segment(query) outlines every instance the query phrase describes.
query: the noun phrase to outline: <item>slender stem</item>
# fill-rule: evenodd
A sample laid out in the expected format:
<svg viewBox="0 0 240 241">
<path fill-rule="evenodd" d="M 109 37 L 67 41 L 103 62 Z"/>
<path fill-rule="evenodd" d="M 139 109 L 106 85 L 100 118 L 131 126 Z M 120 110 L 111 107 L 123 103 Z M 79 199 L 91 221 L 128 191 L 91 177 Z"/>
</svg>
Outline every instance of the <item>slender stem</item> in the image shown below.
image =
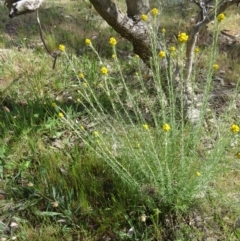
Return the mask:
<svg viewBox="0 0 240 241">
<path fill-rule="evenodd" d="M 47 52 L 50 56 L 54 58 L 54 60 L 52 68 L 53 69 L 55 68 L 58 55 L 57 53 L 52 53 L 47 46 L 43 36 L 43 32 L 39 16 L 38 12 L 38 8 L 36 11 L 37 15 L 37 21 L 39 28 L 40 37 Z"/>
</svg>

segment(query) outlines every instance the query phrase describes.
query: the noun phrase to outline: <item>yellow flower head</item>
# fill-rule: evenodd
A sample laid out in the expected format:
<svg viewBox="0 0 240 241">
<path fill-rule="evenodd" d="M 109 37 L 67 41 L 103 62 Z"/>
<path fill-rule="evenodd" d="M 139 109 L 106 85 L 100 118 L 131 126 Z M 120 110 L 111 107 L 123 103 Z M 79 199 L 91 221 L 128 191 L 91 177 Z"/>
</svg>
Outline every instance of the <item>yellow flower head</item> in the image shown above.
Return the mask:
<svg viewBox="0 0 240 241">
<path fill-rule="evenodd" d="M 139 142 L 137 143 L 136 144 L 136 148 L 140 148 L 140 146 L 141 146 Z"/>
<path fill-rule="evenodd" d="M 59 118 L 63 118 L 64 117 L 63 113 L 59 112 L 58 114 Z"/>
<path fill-rule="evenodd" d="M 148 130 L 149 128 L 148 124 L 143 124 L 143 128 L 144 130 Z"/>
<path fill-rule="evenodd" d="M 89 85 L 85 82 L 83 82 L 83 87 L 87 88 L 88 86 Z"/>
<path fill-rule="evenodd" d="M 115 54 L 112 54 L 112 57 L 113 59 L 117 57 L 116 56 Z"/>
<path fill-rule="evenodd" d="M 166 32 L 165 28 L 162 28 L 161 32 L 164 34 Z"/>
<path fill-rule="evenodd" d="M 238 152 L 237 152 L 236 156 L 238 156 L 236 157 L 240 159 L 240 151 Z"/>
<path fill-rule="evenodd" d="M 99 132 L 95 130 L 94 132 L 93 130 L 93 134 L 96 138 L 97 137 L 99 136 Z"/>
<path fill-rule="evenodd" d="M 171 128 L 169 124 L 167 124 L 167 123 L 163 125 L 162 128 L 163 130 L 167 132 L 170 131 Z"/>
<path fill-rule="evenodd" d="M 103 75 L 107 75 L 108 73 L 108 69 L 106 67 L 102 67 L 100 70 L 100 71 Z"/>
<path fill-rule="evenodd" d="M 173 54 L 176 50 L 177 49 L 173 46 L 172 45 L 169 49 L 170 53 L 172 53 Z"/>
<path fill-rule="evenodd" d="M 160 59 L 161 58 L 165 58 L 166 56 L 165 52 L 164 51 L 160 51 L 159 54 Z"/>
<path fill-rule="evenodd" d="M 198 177 L 202 175 L 201 174 L 198 170 L 196 173 L 196 177 L 197 175 Z"/>
<path fill-rule="evenodd" d="M 109 43 L 111 46 L 115 46 L 117 44 L 117 40 L 113 37 L 111 37 L 109 41 Z"/>
<path fill-rule="evenodd" d="M 85 44 L 89 46 L 92 44 L 90 39 L 86 38 L 88 39 L 85 39 Z"/>
<path fill-rule="evenodd" d="M 218 64 L 214 64 L 213 67 L 214 70 L 218 70 L 219 69 L 219 65 Z"/>
<path fill-rule="evenodd" d="M 55 102 L 53 102 L 52 105 L 53 109 L 54 108 L 57 106 Z"/>
<path fill-rule="evenodd" d="M 178 35 L 178 41 L 179 43 L 183 43 L 187 42 L 188 38 L 188 35 L 185 33 L 181 33 L 179 34 Z"/>
<path fill-rule="evenodd" d="M 139 55 L 137 54 L 134 56 L 137 58 L 139 58 Z"/>
<path fill-rule="evenodd" d="M 141 17 L 142 22 L 143 21 L 147 21 L 148 20 L 148 16 L 146 14 L 142 14 Z"/>
<path fill-rule="evenodd" d="M 194 51 L 195 53 L 199 53 L 200 51 L 201 50 L 197 47 L 195 47 Z"/>
<path fill-rule="evenodd" d="M 218 15 L 217 18 L 218 22 L 220 22 L 225 19 L 225 17 L 224 13 L 222 13 Z"/>
<path fill-rule="evenodd" d="M 65 50 L 65 45 L 61 44 L 60 44 L 58 48 L 59 48 L 60 51 L 64 52 Z"/>
<path fill-rule="evenodd" d="M 236 124 L 232 124 L 230 128 L 230 130 L 234 133 L 238 133 L 240 131 L 240 127 Z"/>
<path fill-rule="evenodd" d="M 154 16 L 158 15 L 159 12 L 157 8 L 153 8 L 151 11 L 151 14 Z"/>
<path fill-rule="evenodd" d="M 83 79 L 84 77 L 84 75 L 81 71 L 78 76 L 79 76 L 79 78 Z"/>
<path fill-rule="evenodd" d="M 82 130 L 86 130 L 85 129 L 83 125 L 80 125 L 80 129 Z"/>
</svg>

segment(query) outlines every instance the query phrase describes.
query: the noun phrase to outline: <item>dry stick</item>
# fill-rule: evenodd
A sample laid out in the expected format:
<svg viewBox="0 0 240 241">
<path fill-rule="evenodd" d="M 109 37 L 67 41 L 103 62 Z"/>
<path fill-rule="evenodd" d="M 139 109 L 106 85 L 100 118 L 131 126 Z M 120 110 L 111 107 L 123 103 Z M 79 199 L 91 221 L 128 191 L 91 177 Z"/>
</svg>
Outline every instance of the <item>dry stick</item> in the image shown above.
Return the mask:
<svg viewBox="0 0 240 241">
<path fill-rule="evenodd" d="M 53 64 L 52 69 L 54 69 L 56 65 L 57 58 L 59 54 L 57 53 L 53 53 L 49 50 L 43 37 L 43 31 L 41 25 L 41 24 L 38 13 L 38 8 L 37 11 L 37 20 L 39 28 L 40 37 L 48 54 L 52 57 L 54 58 L 54 60 Z"/>
</svg>

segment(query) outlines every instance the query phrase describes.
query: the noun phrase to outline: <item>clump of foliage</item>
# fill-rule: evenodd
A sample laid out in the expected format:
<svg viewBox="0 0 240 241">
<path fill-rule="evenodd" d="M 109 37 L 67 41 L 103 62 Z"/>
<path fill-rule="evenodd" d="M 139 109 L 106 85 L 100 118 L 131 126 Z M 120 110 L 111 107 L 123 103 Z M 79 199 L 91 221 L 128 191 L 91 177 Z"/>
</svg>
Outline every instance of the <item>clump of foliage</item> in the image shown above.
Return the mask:
<svg viewBox="0 0 240 241">
<path fill-rule="evenodd" d="M 206 237 L 206 230 L 201 226 L 205 222 L 201 207 L 206 205 L 206 210 L 212 214 L 209 223 L 209 229 L 218 225 L 227 231 L 223 234 L 213 234 L 222 240 L 231 236 L 231 240 L 237 240 L 239 236 L 238 228 L 232 224 L 222 224 L 228 215 L 221 211 L 213 211 L 222 197 L 217 191 L 219 176 L 231 168 L 228 159 L 239 158 L 238 148 L 239 126 L 233 107 L 236 95 L 232 95 L 229 108 L 218 116 L 213 111 L 209 111 L 208 101 L 212 88 L 212 77 L 219 68 L 217 60 L 218 53 L 216 44 L 220 22 L 216 20 L 213 44 L 206 50 L 207 65 L 201 73 L 205 83 L 201 90 L 202 96 L 201 117 L 198 123 L 190 123 L 185 121 L 183 77 L 186 45 L 188 34 L 181 31 L 175 40 L 169 45 L 166 36 L 167 29 L 157 30 L 158 9 L 154 8 L 151 12 L 154 21 L 147 21 L 146 15 L 141 18 L 148 27 L 153 56 L 151 60 L 151 70 L 147 69 L 138 56 L 133 55 L 127 56 L 127 62 L 121 58 L 118 49 L 121 40 L 117 37 L 109 34 L 107 48 L 108 58 L 98 50 L 94 40 L 87 36 L 84 42 L 85 53 L 80 57 L 73 54 L 66 43 L 60 42 L 59 49 L 61 56 L 58 60 L 56 72 L 52 72 L 50 61 L 42 52 L 30 53 L 31 61 L 25 60 L 29 67 L 24 76 L 2 94 L 1 104 L 4 109 L 1 113 L 0 170 L 2 196 L 0 238 L 27 240 L 75 240 L 79 239 L 94 240 L 188 240 L 192 237 L 198 239 Z M 199 74 L 197 60 L 192 80 L 193 86 L 198 82 Z M 9 62 L 2 65 L 6 76 L 13 71 Z M 178 88 L 174 87 L 176 75 L 173 71 L 179 65 Z M 156 44 L 159 37 L 164 44 L 163 48 L 158 52 Z M 195 48 L 196 61 L 201 54 L 201 48 Z M 232 213 L 236 209 L 233 200 Z M 169 64 L 168 68 L 164 67 L 167 60 Z M 21 92 L 22 96 L 15 94 Z"/>
</svg>

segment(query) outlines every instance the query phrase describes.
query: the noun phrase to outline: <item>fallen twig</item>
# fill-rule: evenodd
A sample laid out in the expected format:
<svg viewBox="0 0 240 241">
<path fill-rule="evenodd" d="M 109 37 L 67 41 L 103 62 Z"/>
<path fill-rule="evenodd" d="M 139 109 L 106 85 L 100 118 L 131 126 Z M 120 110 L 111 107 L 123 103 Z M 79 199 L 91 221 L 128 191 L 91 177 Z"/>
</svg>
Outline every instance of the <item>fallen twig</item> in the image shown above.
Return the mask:
<svg viewBox="0 0 240 241">
<path fill-rule="evenodd" d="M 54 60 L 53 63 L 52 69 L 54 69 L 56 65 L 57 58 L 59 55 L 60 54 L 56 52 L 54 53 L 53 53 L 49 50 L 43 37 L 43 32 L 39 16 L 38 11 L 38 10 L 36 11 L 37 15 L 37 20 L 39 28 L 40 37 L 47 52 L 51 57 L 53 57 Z"/>
</svg>

